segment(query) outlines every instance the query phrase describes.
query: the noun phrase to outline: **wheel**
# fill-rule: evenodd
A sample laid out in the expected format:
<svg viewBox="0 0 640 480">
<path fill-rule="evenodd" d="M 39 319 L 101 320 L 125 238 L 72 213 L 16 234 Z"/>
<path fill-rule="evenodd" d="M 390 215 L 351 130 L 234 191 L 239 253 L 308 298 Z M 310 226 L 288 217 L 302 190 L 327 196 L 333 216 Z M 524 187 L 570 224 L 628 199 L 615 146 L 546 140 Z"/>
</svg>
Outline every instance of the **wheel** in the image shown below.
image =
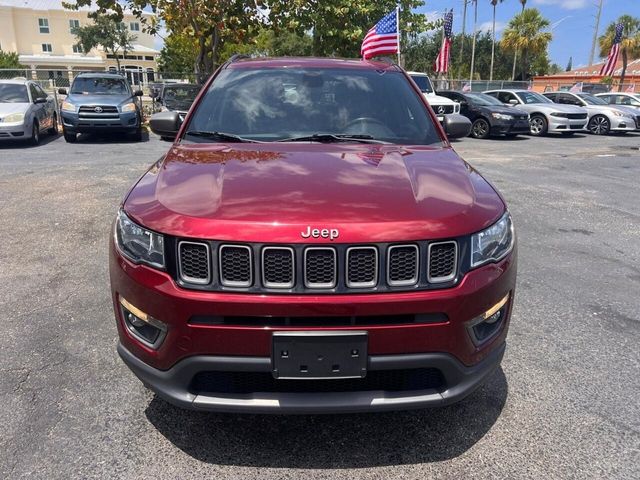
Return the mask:
<svg viewBox="0 0 640 480">
<path fill-rule="evenodd" d="M 77 135 L 74 133 L 68 133 L 67 131 L 63 130 L 63 133 L 65 141 L 69 143 L 75 143 L 77 140 Z"/>
<path fill-rule="evenodd" d="M 594 115 L 589 122 L 587 127 L 590 132 L 595 135 L 604 135 L 609 133 L 610 129 L 610 123 L 607 117 L 603 115 Z"/>
<path fill-rule="evenodd" d="M 529 123 L 530 123 L 530 131 L 531 135 L 536 136 L 542 136 L 546 134 L 548 129 L 548 123 L 545 117 L 539 114 L 534 114 L 536 115 L 531 116 Z"/>
<path fill-rule="evenodd" d="M 142 141 L 142 129 L 143 128 L 139 127 L 138 128 L 132 135 L 133 140 L 138 142 Z"/>
<path fill-rule="evenodd" d="M 488 122 L 483 118 L 479 118 L 474 121 L 472 125 L 471 132 L 471 137 L 479 139 L 485 139 L 489 136 L 490 132 L 490 126 Z"/>
<path fill-rule="evenodd" d="M 52 120 L 52 124 L 51 128 L 48 129 L 48 133 L 51 135 L 57 135 L 58 133 L 58 129 L 57 116 L 58 115 L 54 114 Z"/>
<path fill-rule="evenodd" d="M 38 123 L 35 121 L 33 122 L 32 131 L 32 135 L 30 141 L 31 144 L 35 146 L 39 144 L 40 140 L 40 136 L 39 127 Z"/>
</svg>

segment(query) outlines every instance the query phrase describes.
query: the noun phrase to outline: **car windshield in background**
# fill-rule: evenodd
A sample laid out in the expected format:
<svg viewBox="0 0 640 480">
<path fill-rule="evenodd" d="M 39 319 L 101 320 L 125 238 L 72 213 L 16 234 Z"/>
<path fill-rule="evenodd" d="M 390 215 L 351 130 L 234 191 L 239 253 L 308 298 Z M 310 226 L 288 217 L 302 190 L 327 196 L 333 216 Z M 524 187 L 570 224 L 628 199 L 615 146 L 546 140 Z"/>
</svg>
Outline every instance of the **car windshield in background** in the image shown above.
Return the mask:
<svg viewBox="0 0 640 480">
<path fill-rule="evenodd" d="M 411 77 L 416 84 L 423 93 L 433 93 L 433 89 L 430 81 L 427 77 L 423 76 L 411 76 Z"/>
<path fill-rule="evenodd" d="M 475 105 L 484 106 L 504 106 L 504 104 L 494 97 L 486 94 L 480 93 L 466 93 L 465 97 Z"/>
<path fill-rule="evenodd" d="M 122 95 L 130 93 L 123 79 L 113 78 L 87 77 L 80 77 L 75 79 L 71 91 L 72 94 L 115 94 Z"/>
<path fill-rule="evenodd" d="M 542 95 L 534 92 L 526 91 L 528 92 L 518 92 L 518 95 L 523 103 L 526 104 L 549 103 L 553 103 L 552 101 Z"/>
<path fill-rule="evenodd" d="M 165 105 L 170 108 L 183 108 L 188 109 L 195 99 L 200 89 L 200 86 L 190 85 L 180 85 L 178 86 L 168 86 L 164 88 L 163 95 L 163 101 Z"/>
<path fill-rule="evenodd" d="M 401 72 L 339 68 L 335 69 L 301 68 L 274 69 L 231 68 L 222 71 L 216 78 L 195 111 L 186 130 L 186 139 L 200 142 L 223 141 L 233 135 L 249 141 L 290 141 L 306 139 L 310 141 L 379 141 L 400 144 L 422 145 L 440 143 L 441 139 L 421 98 L 411 87 L 405 76 Z"/>
<path fill-rule="evenodd" d="M 576 94 L 589 105 L 607 105 L 607 102 L 597 97 L 587 94 Z"/>
<path fill-rule="evenodd" d="M 0 84 L 0 103 L 29 103 L 29 99 L 27 89 L 24 84 L 16 84 L 7 83 L 3 84 Z"/>
</svg>

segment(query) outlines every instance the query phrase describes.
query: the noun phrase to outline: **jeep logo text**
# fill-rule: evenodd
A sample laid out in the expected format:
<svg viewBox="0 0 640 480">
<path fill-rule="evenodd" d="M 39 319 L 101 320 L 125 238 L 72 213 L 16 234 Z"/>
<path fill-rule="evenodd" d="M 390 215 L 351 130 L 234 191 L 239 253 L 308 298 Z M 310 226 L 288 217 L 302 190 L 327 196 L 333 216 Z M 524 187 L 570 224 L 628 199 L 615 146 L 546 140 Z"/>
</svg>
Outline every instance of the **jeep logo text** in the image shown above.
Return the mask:
<svg viewBox="0 0 640 480">
<path fill-rule="evenodd" d="M 319 229 L 315 228 L 313 229 L 309 226 L 307 226 L 306 231 L 301 231 L 301 236 L 304 238 L 310 238 L 308 237 L 317 238 L 328 238 L 332 241 L 339 237 L 339 229 Z"/>
</svg>

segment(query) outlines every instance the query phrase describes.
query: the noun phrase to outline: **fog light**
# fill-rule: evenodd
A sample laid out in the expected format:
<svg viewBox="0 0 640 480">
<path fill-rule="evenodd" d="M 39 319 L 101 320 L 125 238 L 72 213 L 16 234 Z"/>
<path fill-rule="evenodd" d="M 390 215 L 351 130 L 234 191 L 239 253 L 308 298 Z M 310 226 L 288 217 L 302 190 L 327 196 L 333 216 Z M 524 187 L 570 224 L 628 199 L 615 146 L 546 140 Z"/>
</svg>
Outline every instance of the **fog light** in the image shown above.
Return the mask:
<svg viewBox="0 0 640 480">
<path fill-rule="evenodd" d="M 467 329 L 471 338 L 475 345 L 479 345 L 487 341 L 496 334 L 499 330 L 506 312 L 508 306 L 509 294 L 508 294 L 490 309 L 485 312 L 481 315 L 471 320 L 467 325 Z"/>
<path fill-rule="evenodd" d="M 124 323 L 128 331 L 138 340 L 145 345 L 155 349 L 161 344 L 166 335 L 167 329 L 166 324 L 152 317 L 133 305 L 121 296 L 119 299 L 121 306 Z"/>
</svg>

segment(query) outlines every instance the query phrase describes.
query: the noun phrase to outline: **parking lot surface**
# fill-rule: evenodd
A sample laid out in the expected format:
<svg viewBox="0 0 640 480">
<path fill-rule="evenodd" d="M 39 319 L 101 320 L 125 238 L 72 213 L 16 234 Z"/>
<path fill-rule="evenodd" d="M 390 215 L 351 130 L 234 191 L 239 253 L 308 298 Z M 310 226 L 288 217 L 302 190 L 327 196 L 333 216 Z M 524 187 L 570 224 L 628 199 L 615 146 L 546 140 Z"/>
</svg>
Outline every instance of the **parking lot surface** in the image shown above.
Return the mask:
<svg viewBox="0 0 640 480">
<path fill-rule="evenodd" d="M 150 394 L 116 356 L 117 339 L 108 286 L 107 242 L 116 209 L 127 188 L 170 146 L 153 135 L 141 143 L 83 136 L 76 145 L 48 137 L 39 147 L 0 144 L 0 280 L 4 290 L 0 298 L 0 478 L 170 478 L 294 478 L 407 478 L 640 478 L 640 134 L 477 140 L 467 138 L 454 143 L 456 150 L 500 189 L 510 206 L 519 236 L 519 275 L 516 303 L 503 366 L 486 385 L 460 404 L 440 409 L 382 414 L 289 417 L 210 414 L 178 410 Z"/>
</svg>

